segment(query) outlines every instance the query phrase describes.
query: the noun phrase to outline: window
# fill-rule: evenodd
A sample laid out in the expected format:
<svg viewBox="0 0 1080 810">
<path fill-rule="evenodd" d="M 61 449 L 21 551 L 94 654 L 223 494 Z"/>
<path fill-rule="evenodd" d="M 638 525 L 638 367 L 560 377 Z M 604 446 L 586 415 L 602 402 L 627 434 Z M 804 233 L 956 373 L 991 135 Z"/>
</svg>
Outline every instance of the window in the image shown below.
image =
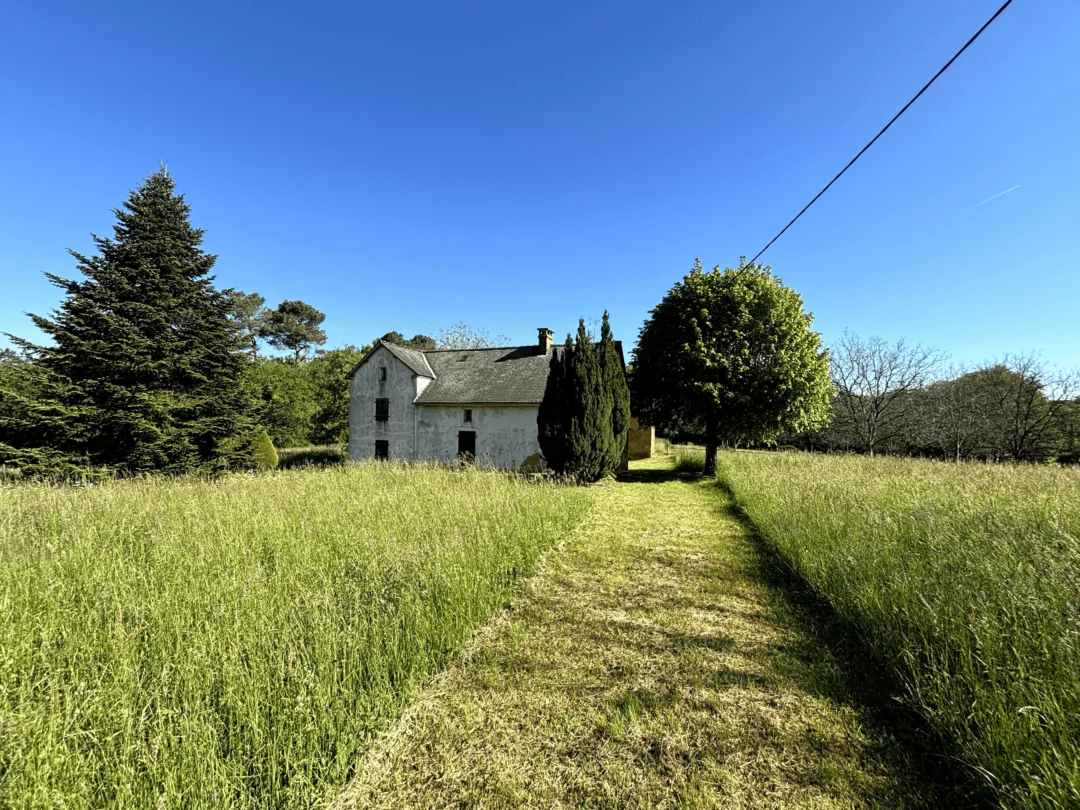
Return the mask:
<svg viewBox="0 0 1080 810">
<path fill-rule="evenodd" d="M 472 409 L 464 409 L 463 414 L 463 422 L 470 424 L 472 423 Z"/>
<path fill-rule="evenodd" d="M 378 370 L 378 381 L 383 382 L 387 381 L 387 368 L 384 366 L 380 366 Z"/>
<path fill-rule="evenodd" d="M 380 460 L 389 460 L 389 444 L 387 440 L 377 440 L 375 443 L 375 459 Z"/>
<path fill-rule="evenodd" d="M 459 431 L 458 438 L 459 447 L 458 452 L 459 457 L 470 460 L 476 456 L 476 435 L 475 431 Z"/>
<path fill-rule="evenodd" d="M 376 422 L 387 422 L 389 418 L 389 398 L 376 398 L 375 403 L 375 418 Z"/>
</svg>

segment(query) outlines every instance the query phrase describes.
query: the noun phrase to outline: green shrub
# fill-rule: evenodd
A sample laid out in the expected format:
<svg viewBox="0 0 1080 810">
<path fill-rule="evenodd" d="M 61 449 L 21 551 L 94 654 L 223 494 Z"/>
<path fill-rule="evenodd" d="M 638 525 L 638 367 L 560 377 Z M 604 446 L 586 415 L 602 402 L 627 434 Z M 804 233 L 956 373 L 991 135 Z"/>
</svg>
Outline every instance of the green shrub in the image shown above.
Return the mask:
<svg viewBox="0 0 1080 810">
<path fill-rule="evenodd" d="M 841 618 L 855 626 L 881 662 L 896 671 L 908 701 L 954 747 L 953 753 L 990 782 L 1004 808 L 1060 808 L 1080 806 L 1080 473 L 1075 469 L 802 454 L 723 452 L 720 475 L 763 536 L 804 580 L 829 602 Z"/>
<path fill-rule="evenodd" d="M 257 432 L 253 441 L 252 450 L 252 458 L 255 465 L 258 469 L 272 469 L 277 467 L 279 463 L 279 456 L 268 434 L 264 429 L 260 428 Z"/>
</svg>

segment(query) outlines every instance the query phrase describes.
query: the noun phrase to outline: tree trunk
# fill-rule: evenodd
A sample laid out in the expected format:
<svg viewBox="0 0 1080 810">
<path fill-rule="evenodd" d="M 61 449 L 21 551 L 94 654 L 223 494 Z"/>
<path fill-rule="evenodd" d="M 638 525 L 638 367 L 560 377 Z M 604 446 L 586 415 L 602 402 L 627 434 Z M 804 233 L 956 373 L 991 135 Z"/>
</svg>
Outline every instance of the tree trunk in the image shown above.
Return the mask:
<svg viewBox="0 0 1080 810">
<path fill-rule="evenodd" d="M 715 477 L 717 472 L 717 450 L 718 448 L 716 439 L 710 437 L 706 439 L 704 469 L 703 474 L 708 477 Z"/>
</svg>

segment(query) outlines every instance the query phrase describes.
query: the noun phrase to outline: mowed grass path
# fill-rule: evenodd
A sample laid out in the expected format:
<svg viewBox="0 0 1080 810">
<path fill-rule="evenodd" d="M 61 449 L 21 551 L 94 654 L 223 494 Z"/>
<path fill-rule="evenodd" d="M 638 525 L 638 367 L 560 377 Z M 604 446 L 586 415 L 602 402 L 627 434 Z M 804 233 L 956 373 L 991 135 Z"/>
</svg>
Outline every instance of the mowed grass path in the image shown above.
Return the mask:
<svg viewBox="0 0 1080 810">
<path fill-rule="evenodd" d="M 762 583 L 762 566 L 752 541 L 732 514 L 730 501 L 716 483 L 675 477 L 666 458 L 639 463 L 626 481 L 596 487 L 594 511 L 562 547 L 549 554 L 514 606 L 486 627 L 452 668 L 438 676 L 392 729 L 359 760 L 353 779 L 335 803 L 335 808 L 668 807 L 921 807 L 935 804 L 934 789 L 919 778 L 899 744 L 869 718 L 869 711 L 850 700 L 851 680 L 823 642 L 773 588 Z"/>
</svg>

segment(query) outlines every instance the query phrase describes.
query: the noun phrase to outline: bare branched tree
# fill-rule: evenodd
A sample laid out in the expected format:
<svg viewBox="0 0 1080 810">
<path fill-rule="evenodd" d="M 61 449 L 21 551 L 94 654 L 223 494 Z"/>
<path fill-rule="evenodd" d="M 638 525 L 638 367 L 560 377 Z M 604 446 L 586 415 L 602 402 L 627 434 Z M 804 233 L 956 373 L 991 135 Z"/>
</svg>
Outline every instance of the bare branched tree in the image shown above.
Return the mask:
<svg viewBox="0 0 1080 810">
<path fill-rule="evenodd" d="M 931 379 L 943 358 L 936 349 L 919 345 L 907 346 L 902 338 L 892 345 L 877 336 L 864 340 L 846 330 L 840 341 L 831 351 L 831 371 L 836 392 L 835 403 L 839 417 L 847 421 L 862 450 L 872 455 L 878 446 L 897 436 L 903 429 L 903 415 L 902 400 L 910 393 L 922 387 Z"/>
<path fill-rule="evenodd" d="M 436 341 L 439 349 L 474 349 L 491 348 L 508 345 L 508 338 L 500 334 L 492 338 L 486 329 L 471 327 L 462 320 L 450 327 L 439 332 Z"/>
<path fill-rule="evenodd" d="M 927 387 L 924 398 L 925 407 L 916 417 L 920 424 L 916 427 L 926 439 L 926 443 L 940 451 L 945 458 L 951 458 L 957 462 L 970 457 L 984 443 L 987 432 L 987 419 L 990 402 L 989 391 L 978 372 L 972 372 L 963 366 L 951 366 L 942 379 Z"/>
<path fill-rule="evenodd" d="M 1062 417 L 1080 392 L 1080 375 L 1075 371 L 1067 371 L 1048 366 L 1034 353 L 1009 356 L 977 373 L 985 379 L 989 404 L 987 413 L 998 456 L 1015 461 L 1040 461 L 1051 455 L 1057 442 Z"/>
</svg>

